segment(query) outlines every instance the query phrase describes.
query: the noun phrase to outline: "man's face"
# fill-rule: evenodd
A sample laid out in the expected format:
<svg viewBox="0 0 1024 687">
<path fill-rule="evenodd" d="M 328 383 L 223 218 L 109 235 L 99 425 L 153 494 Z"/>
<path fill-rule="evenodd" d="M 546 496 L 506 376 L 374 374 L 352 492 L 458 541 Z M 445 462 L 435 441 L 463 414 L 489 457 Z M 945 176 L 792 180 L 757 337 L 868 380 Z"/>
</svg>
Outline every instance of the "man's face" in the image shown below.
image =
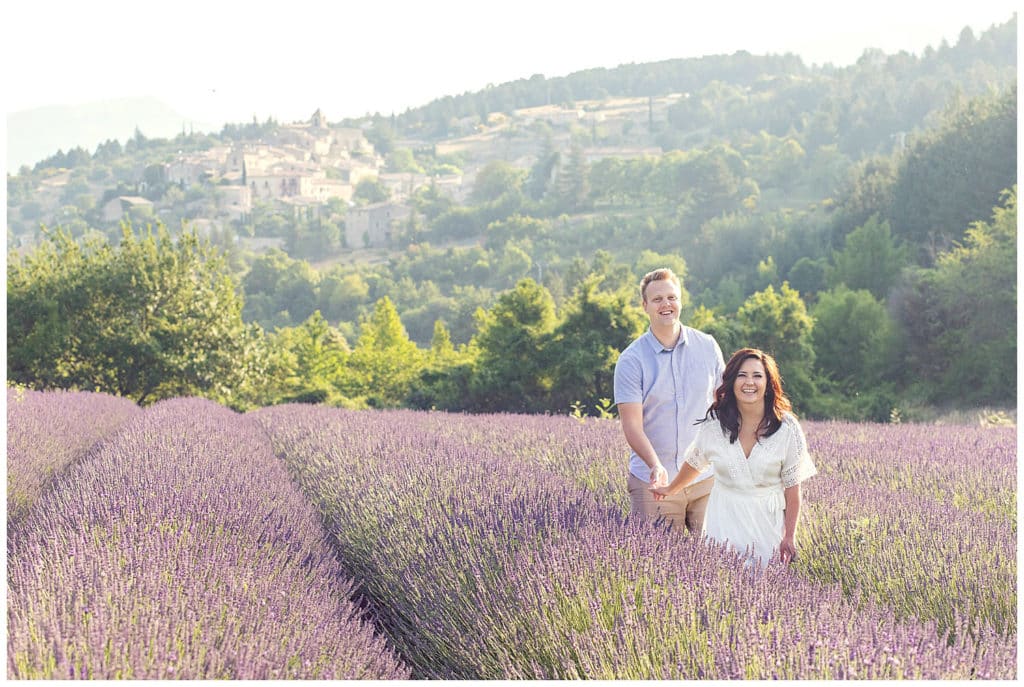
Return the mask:
<svg viewBox="0 0 1024 687">
<path fill-rule="evenodd" d="M 652 324 L 672 325 L 678 320 L 680 312 L 680 290 L 676 283 L 664 279 L 650 282 L 646 289 L 646 300 L 642 305 Z"/>
</svg>

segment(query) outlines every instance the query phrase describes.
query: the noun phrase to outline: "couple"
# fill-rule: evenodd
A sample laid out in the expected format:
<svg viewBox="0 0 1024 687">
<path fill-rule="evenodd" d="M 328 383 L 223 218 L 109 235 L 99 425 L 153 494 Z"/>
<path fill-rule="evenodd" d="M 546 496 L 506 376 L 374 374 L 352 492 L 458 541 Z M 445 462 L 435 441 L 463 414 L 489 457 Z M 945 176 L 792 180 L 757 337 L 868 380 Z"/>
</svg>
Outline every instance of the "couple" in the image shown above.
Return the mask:
<svg viewBox="0 0 1024 687">
<path fill-rule="evenodd" d="M 763 565 L 776 555 L 787 564 L 796 557 L 795 539 L 800 507 L 800 482 L 816 473 L 803 432 L 782 389 L 779 371 L 772 356 L 752 348 L 739 349 L 725 365 L 718 343 L 709 335 L 679 323 L 681 286 L 678 278 L 670 269 L 659 269 L 644 275 L 640 286 L 642 306 L 650 320 L 650 329 L 623 351 L 615 367 L 614 394 L 626 440 L 632 450 L 629 474 L 631 513 L 665 518 L 673 524 L 722 542 Z"/>
</svg>

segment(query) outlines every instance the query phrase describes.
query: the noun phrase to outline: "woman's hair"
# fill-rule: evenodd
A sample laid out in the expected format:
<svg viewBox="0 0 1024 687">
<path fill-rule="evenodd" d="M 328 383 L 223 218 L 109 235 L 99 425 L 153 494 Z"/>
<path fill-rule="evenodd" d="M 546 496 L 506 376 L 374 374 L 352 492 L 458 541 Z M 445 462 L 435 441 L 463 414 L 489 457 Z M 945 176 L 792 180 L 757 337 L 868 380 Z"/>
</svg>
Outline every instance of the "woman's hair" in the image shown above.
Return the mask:
<svg viewBox="0 0 1024 687">
<path fill-rule="evenodd" d="M 733 354 L 725 367 L 722 384 L 716 389 L 714 401 L 701 422 L 714 418 L 718 419 L 723 431 L 729 434 L 730 443 L 734 443 L 738 437 L 740 416 L 734 389 L 736 379 L 744 362 L 749 359 L 756 359 L 762 362 L 766 375 L 766 383 L 764 399 L 764 415 L 757 429 L 758 437 L 771 436 L 781 427 L 784 413 L 791 410 L 792 405 L 782 388 L 782 379 L 776 362 L 772 356 L 760 350 L 752 348 L 743 348 Z"/>
</svg>

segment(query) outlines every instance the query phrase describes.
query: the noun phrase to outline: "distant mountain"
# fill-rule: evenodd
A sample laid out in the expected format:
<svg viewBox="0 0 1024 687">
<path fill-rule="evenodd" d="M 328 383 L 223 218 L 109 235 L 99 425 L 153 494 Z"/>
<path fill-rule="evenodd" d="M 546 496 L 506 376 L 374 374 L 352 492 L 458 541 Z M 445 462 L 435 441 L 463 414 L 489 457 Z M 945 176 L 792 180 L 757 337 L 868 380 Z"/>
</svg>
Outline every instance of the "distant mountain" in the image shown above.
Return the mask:
<svg viewBox="0 0 1024 687">
<path fill-rule="evenodd" d="M 192 120 L 176 111 L 164 102 L 151 97 L 99 101 L 76 106 L 50 106 L 15 112 L 7 114 L 7 170 L 13 173 L 22 165 L 30 166 L 56 153 L 80 146 L 92 153 L 98 144 L 113 139 L 123 143 L 134 135 L 136 127 L 148 138 L 172 138 L 183 130 L 219 131 L 223 125 Z"/>
</svg>

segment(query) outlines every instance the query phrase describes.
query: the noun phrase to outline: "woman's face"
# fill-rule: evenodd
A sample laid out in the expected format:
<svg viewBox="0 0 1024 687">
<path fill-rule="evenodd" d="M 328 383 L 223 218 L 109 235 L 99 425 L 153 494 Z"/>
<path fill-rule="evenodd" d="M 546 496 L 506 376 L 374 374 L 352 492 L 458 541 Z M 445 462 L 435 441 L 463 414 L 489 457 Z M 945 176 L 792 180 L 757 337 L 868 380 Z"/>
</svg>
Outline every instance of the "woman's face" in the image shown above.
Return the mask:
<svg viewBox="0 0 1024 687">
<path fill-rule="evenodd" d="M 742 363 L 734 383 L 734 393 L 739 406 L 763 406 L 767 382 L 767 377 L 763 363 L 758 358 L 748 358 Z"/>
</svg>

